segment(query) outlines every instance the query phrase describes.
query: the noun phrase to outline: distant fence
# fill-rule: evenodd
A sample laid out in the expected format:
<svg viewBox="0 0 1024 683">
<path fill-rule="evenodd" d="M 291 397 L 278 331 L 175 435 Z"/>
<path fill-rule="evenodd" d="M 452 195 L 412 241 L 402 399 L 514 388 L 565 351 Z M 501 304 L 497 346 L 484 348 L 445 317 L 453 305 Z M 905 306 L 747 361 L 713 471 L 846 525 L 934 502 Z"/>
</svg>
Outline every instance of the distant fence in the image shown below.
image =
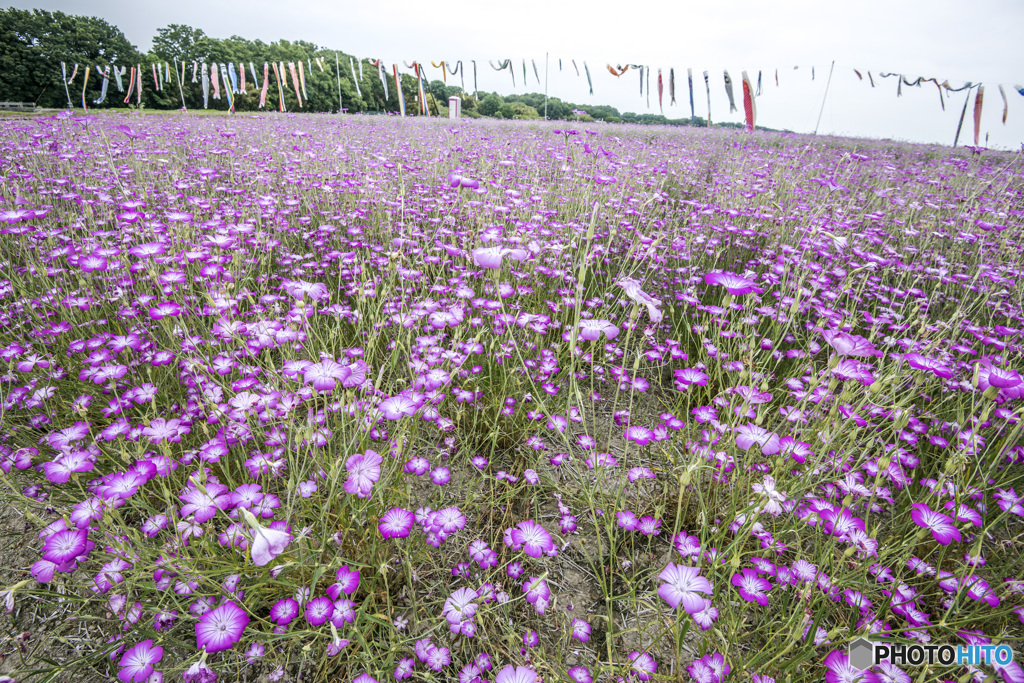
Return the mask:
<svg viewBox="0 0 1024 683">
<path fill-rule="evenodd" d="M 5 101 L 0 103 L 0 112 L 5 111 L 16 111 L 20 112 L 25 111 L 34 111 L 36 108 L 34 102 L 9 102 Z"/>
</svg>

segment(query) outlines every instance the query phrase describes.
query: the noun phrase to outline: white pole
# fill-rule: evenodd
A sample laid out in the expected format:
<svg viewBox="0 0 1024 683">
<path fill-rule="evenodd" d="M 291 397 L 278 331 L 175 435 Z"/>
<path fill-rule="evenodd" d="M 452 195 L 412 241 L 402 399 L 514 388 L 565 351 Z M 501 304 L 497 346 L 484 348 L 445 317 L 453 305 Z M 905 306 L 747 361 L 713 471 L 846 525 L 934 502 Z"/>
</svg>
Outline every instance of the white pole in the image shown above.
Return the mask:
<svg viewBox="0 0 1024 683">
<path fill-rule="evenodd" d="M 339 115 L 341 115 L 343 107 L 342 100 L 342 94 L 340 80 L 340 69 L 338 57 L 338 53 L 336 51 L 336 73 L 338 89 L 339 97 Z"/>
<path fill-rule="evenodd" d="M 545 61 L 545 98 L 544 117 L 547 121 L 548 90 L 548 74 L 549 58 L 549 54 L 550 53 L 546 52 Z"/>
</svg>

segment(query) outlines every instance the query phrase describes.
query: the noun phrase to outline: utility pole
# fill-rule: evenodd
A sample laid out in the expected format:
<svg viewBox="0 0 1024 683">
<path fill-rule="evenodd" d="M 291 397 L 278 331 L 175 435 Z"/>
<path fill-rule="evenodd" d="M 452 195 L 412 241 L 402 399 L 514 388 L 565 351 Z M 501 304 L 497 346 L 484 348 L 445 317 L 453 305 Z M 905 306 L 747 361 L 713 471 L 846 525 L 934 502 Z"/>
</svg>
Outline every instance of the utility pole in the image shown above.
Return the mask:
<svg viewBox="0 0 1024 683">
<path fill-rule="evenodd" d="M 547 121 L 548 94 L 548 74 L 549 58 L 549 54 L 550 53 L 546 52 L 545 59 L 545 96 L 544 117 Z"/>
</svg>

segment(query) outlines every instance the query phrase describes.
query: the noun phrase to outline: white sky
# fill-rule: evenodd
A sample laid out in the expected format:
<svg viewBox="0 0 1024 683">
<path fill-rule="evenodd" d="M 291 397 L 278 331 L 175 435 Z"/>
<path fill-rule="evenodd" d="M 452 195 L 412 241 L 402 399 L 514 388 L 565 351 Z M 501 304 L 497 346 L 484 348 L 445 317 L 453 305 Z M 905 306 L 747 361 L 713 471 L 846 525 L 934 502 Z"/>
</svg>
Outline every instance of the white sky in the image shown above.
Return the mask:
<svg viewBox="0 0 1024 683">
<path fill-rule="evenodd" d="M 515 92 L 543 92 L 545 52 L 550 52 L 548 94 L 582 105 L 610 104 L 623 112 L 658 112 L 656 70 L 651 77 L 651 106 L 639 94 L 639 76 L 634 70 L 617 79 L 606 71 L 608 62 L 642 64 L 665 70 L 665 114 L 671 118 L 689 117 L 686 67 L 694 69 L 696 114 L 707 116 L 702 70 L 711 71 L 712 121 L 742 121 L 740 74 L 745 68 L 753 79 L 763 70 L 764 93 L 758 100 L 758 124 L 802 132 L 814 131 L 832 59 L 835 69 L 818 132 L 951 144 L 966 93 L 951 94 L 943 112 L 933 83 L 903 89 L 903 97 L 896 98 L 896 78 L 879 79 L 879 71 L 949 80 L 955 88 L 967 80 L 986 83 L 981 142 L 995 148 L 1020 149 L 1024 139 L 1024 98 L 1010 86 L 1024 82 L 1024 3 L 1014 0 L 858 0 L 840 3 L 827 0 L 659 0 L 638 3 L 523 0 L 502 3 L 461 0 L 348 2 L 321 0 L 176 0 L 154 3 L 131 0 L 11 0 L 14 6 L 99 16 L 118 26 L 140 49 L 148 49 L 157 28 L 176 23 L 192 25 L 219 39 L 234 35 L 263 40 L 304 40 L 364 57 L 383 58 L 387 64 L 404 61 L 477 60 L 479 89 L 512 92 L 510 74 L 492 70 L 487 61 L 512 58 L 517 70 Z M 732 75 L 739 111 L 730 114 L 722 74 L 724 68 Z M 569 59 L 589 63 L 595 95 L 588 95 L 585 76 L 577 77 Z M 973 143 L 973 94 L 959 144 Z M 668 67 L 675 67 L 677 106 L 668 107 Z M 1008 122 L 1004 125 L 998 83 L 1004 83 L 1009 103 Z M 527 58 L 528 86 L 522 84 L 522 58 Z M 542 83 L 535 81 L 530 59 L 536 60 Z M 877 77 L 874 90 L 867 82 L 868 69 Z M 429 79 L 440 78 L 440 70 L 427 67 Z M 859 82 L 852 68 L 859 68 L 866 78 Z"/>
</svg>

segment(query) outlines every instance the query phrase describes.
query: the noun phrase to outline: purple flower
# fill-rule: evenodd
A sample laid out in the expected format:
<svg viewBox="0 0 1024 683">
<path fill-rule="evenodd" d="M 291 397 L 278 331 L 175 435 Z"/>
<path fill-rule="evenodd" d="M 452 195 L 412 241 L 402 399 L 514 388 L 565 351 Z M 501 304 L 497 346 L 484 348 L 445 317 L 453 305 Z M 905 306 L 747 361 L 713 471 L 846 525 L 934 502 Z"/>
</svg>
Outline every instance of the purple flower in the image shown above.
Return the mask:
<svg viewBox="0 0 1024 683">
<path fill-rule="evenodd" d="M 593 678 L 589 670 L 584 666 L 576 666 L 569 669 L 567 673 L 570 679 L 575 683 L 593 683 Z"/>
<path fill-rule="evenodd" d="M 632 666 L 631 673 L 640 681 L 649 681 L 653 679 L 653 675 L 657 670 L 657 663 L 651 654 L 644 652 L 633 651 L 629 655 L 630 662 Z"/>
<path fill-rule="evenodd" d="M 732 585 L 736 587 L 741 597 L 745 600 L 752 602 L 756 602 L 762 606 L 767 606 L 768 602 L 768 597 L 766 594 L 772 587 L 771 583 L 765 579 L 759 577 L 756 570 L 747 568 L 738 573 L 733 575 L 731 581 Z"/>
<path fill-rule="evenodd" d="M 587 341 L 594 341 L 599 339 L 603 332 L 608 341 L 615 340 L 621 329 L 605 319 L 582 319 L 579 324 L 579 339 Z"/>
<path fill-rule="evenodd" d="M 684 610 L 691 614 L 704 608 L 705 599 L 697 593 L 713 594 L 713 589 L 709 581 L 704 577 L 700 576 L 700 570 L 696 567 L 690 567 L 669 563 L 665 569 L 659 574 L 659 578 L 666 582 L 659 587 L 658 594 L 674 609 L 682 605 Z"/>
<path fill-rule="evenodd" d="M 205 648 L 208 653 L 213 653 L 229 649 L 238 643 L 250 619 L 246 611 L 237 606 L 234 602 L 229 600 L 213 610 L 203 615 L 195 626 L 197 641 L 197 649 Z"/>
<path fill-rule="evenodd" d="M 344 464 L 349 475 L 344 487 L 345 491 L 360 498 L 366 498 L 370 493 L 374 483 L 380 479 L 383 458 L 370 449 L 363 454 L 357 454 L 350 456 Z"/>
<path fill-rule="evenodd" d="M 74 560 L 85 553 L 87 544 L 87 532 L 83 530 L 60 530 L 47 538 L 42 549 L 42 558 L 57 565 L 61 565 Z"/>
<path fill-rule="evenodd" d="M 833 347 L 840 356 L 869 357 L 883 356 L 882 352 L 874 348 L 870 341 L 860 336 L 840 331 L 826 330 L 821 333 L 828 344 Z"/>
<path fill-rule="evenodd" d="M 591 627 L 589 623 L 582 619 L 578 618 L 573 618 L 572 623 L 572 632 L 570 636 L 582 642 L 586 642 L 589 640 L 591 632 Z"/>
<path fill-rule="evenodd" d="M 403 394 L 398 395 L 388 398 L 381 402 L 378 407 L 386 419 L 391 420 L 398 420 L 405 416 L 412 415 L 420 407 L 419 403 L 410 397 Z"/>
<path fill-rule="evenodd" d="M 529 668 L 525 667 L 515 667 L 508 665 L 498 673 L 494 683 L 535 683 L 537 676 L 536 672 Z"/>
<path fill-rule="evenodd" d="M 336 387 L 337 382 L 346 380 L 352 373 L 352 369 L 348 366 L 340 364 L 332 360 L 324 360 L 306 368 L 304 372 L 304 383 L 313 383 L 313 388 L 317 391 L 330 392 Z"/>
<path fill-rule="evenodd" d="M 759 293 L 763 292 L 764 290 L 756 286 L 756 283 L 732 272 L 726 271 L 719 271 L 706 274 L 704 280 L 705 284 L 722 286 L 726 288 L 730 295 L 746 295 L 754 292 Z"/>
<path fill-rule="evenodd" d="M 911 507 L 911 517 L 915 524 L 922 528 L 930 530 L 935 540 L 942 545 L 948 545 L 952 540 L 961 541 L 961 535 L 952 518 L 942 513 L 932 510 L 926 505 L 922 503 L 913 503 Z"/>
<path fill-rule="evenodd" d="M 282 598 L 273 605 L 270 611 L 270 620 L 279 625 L 287 625 L 299 614 L 299 604 L 294 598 Z"/>
<path fill-rule="evenodd" d="M 385 539 L 392 538 L 404 538 L 408 536 L 415 522 L 414 514 L 407 510 L 400 508 L 392 508 L 381 517 L 378 526 L 379 531 Z"/>
<path fill-rule="evenodd" d="M 621 277 L 615 284 L 621 287 L 632 300 L 637 303 L 646 307 L 652 323 L 657 323 L 661 322 L 663 315 L 659 308 L 661 302 L 642 291 L 640 282 L 634 279 L 627 277 Z"/>
<path fill-rule="evenodd" d="M 320 596 L 310 601 L 306 607 L 306 616 L 308 623 L 312 626 L 320 626 L 333 616 L 335 606 L 333 601 L 328 596 Z"/>
<path fill-rule="evenodd" d="M 779 453 L 781 448 L 780 443 L 780 439 L 778 435 L 752 423 L 736 428 L 736 443 L 737 447 L 745 451 L 750 449 L 753 445 L 757 444 L 761 446 L 761 451 L 763 455 L 773 455 Z"/>
<path fill-rule="evenodd" d="M 912 352 L 904 355 L 903 359 L 912 367 L 919 370 L 932 372 L 935 376 L 944 379 L 949 379 L 953 377 L 954 371 L 946 365 L 937 360 L 925 357 L 917 353 Z"/>
<path fill-rule="evenodd" d="M 268 528 L 263 527 L 252 513 L 243 508 L 239 511 L 252 529 L 253 537 L 250 552 L 253 563 L 258 566 L 265 566 L 283 552 L 291 542 L 292 538 L 291 534 L 282 529 Z"/>
<path fill-rule="evenodd" d="M 853 667 L 849 660 L 848 654 L 844 651 L 838 650 L 834 650 L 825 658 L 824 663 L 827 669 L 826 674 L 826 683 L 855 683 L 863 678 L 866 673 Z"/>
<path fill-rule="evenodd" d="M 554 542 L 549 532 L 531 519 L 518 524 L 511 532 L 511 538 L 515 548 L 521 546 L 526 554 L 534 558 L 538 558 L 554 548 Z"/>
<path fill-rule="evenodd" d="M 873 366 L 869 364 L 851 359 L 843 358 L 831 371 L 833 375 L 842 380 L 857 381 L 863 385 L 868 386 L 874 383 L 875 379 L 872 373 Z"/>
<path fill-rule="evenodd" d="M 500 268 L 504 255 L 516 261 L 523 261 L 529 256 L 528 252 L 524 249 L 500 247 L 481 247 L 472 250 L 471 254 L 473 263 L 478 267 L 489 269 L 496 269 Z"/>
<path fill-rule="evenodd" d="M 153 665 L 161 660 L 163 653 L 163 648 L 159 646 L 154 646 L 152 640 L 145 640 L 126 651 L 119 661 L 119 666 L 122 667 L 118 674 L 118 679 L 124 683 L 144 683 L 154 671 Z"/>
</svg>

